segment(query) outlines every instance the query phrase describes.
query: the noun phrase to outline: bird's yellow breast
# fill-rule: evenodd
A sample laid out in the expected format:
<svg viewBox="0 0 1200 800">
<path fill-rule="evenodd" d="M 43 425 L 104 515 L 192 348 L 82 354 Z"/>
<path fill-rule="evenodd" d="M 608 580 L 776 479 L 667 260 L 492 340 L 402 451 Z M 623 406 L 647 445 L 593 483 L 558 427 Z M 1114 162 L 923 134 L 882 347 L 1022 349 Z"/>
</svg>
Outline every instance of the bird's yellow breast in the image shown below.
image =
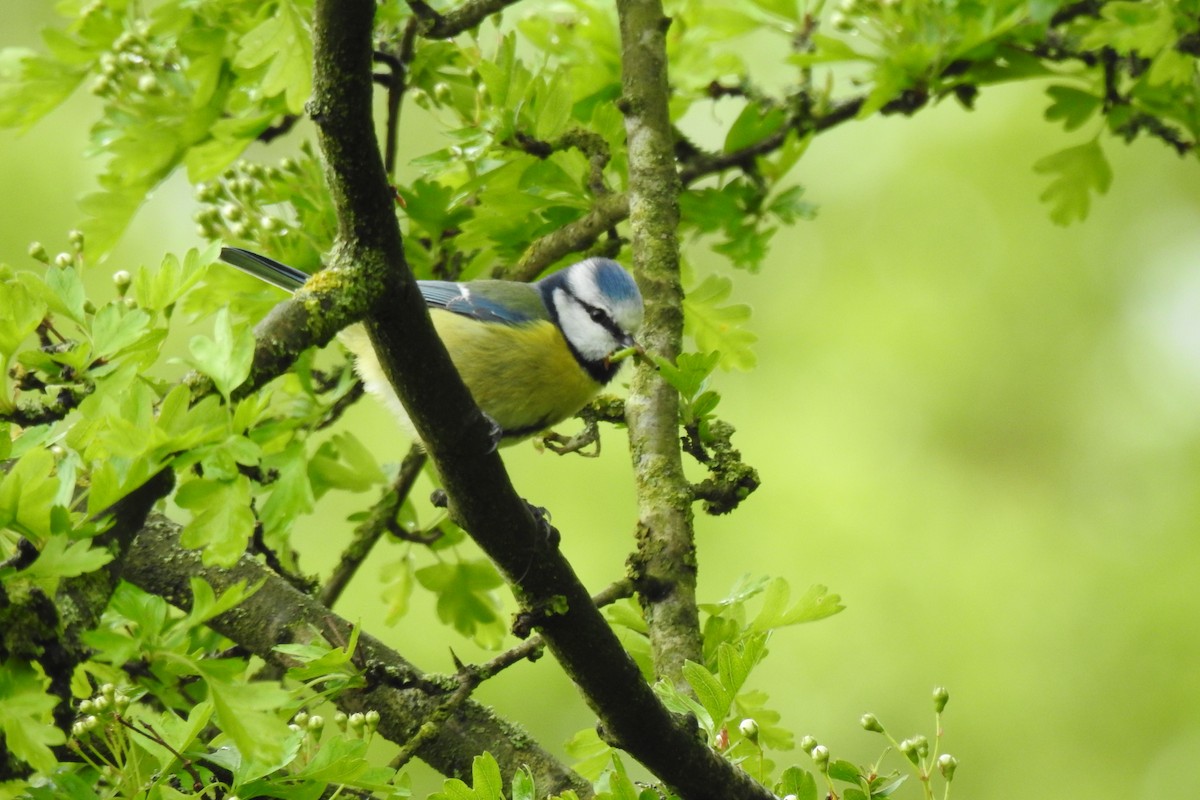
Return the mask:
<svg viewBox="0 0 1200 800">
<path fill-rule="evenodd" d="M 518 325 L 483 323 L 455 313 L 434 309 L 431 313 L 435 328 L 445 343 L 455 365 L 477 404 L 507 432 L 529 434 L 551 426 L 573 415 L 596 394 L 601 387 L 577 362 L 556 326 L 546 320 Z"/>
<path fill-rule="evenodd" d="M 433 322 L 465 384 L 479 407 L 503 429 L 507 437 L 521 438 L 552 426 L 573 415 L 602 388 L 577 362 L 557 328 L 547 320 L 517 325 L 481 322 L 456 313 L 434 308 L 430 310 Z M 404 409 L 383 372 L 365 331 L 361 326 L 350 326 L 339 336 L 356 357 L 356 367 L 368 391 L 380 397 L 411 432 L 412 427 Z"/>
</svg>

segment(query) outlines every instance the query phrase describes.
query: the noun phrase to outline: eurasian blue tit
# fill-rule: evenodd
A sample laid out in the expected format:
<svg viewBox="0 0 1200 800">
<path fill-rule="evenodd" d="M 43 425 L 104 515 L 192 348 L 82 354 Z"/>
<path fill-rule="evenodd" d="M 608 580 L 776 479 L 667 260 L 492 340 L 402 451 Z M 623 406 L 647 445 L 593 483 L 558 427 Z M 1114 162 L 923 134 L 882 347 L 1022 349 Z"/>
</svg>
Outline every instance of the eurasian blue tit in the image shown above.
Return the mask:
<svg viewBox="0 0 1200 800">
<path fill-rule="evenodd" d="M 416 282 L 430 310 L 433 324 L 475 402 L 499 427 L 504 444 L 534 435 L 574 415 L 616 376 L 621 364 L 610 357 L 630 347 L 639 349 L 634 336 L 643 321 L 643 300 L 634 279 L 617 262 L 603 258 L 587 258 L 533 283 L 493 280 L 461 282 L 422 280 Z M 338 335 L 355 357 L 355 366 L 367 390 L 381 399 L 411 432 L 408 416 L 385 375 L 364 328 L 355 324 Z M 223 248 L 221 260 L 290 292 L 300 287 L 310 276 L 269 258 L 240 248 Z"/>
</svg>

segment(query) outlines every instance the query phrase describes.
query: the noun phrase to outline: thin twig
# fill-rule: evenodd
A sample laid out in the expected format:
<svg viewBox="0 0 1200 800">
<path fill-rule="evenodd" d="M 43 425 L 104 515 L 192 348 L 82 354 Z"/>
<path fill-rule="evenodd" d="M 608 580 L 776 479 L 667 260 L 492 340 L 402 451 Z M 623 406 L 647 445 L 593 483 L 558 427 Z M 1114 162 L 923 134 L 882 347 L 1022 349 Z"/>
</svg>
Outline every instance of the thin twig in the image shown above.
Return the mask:
<svg viewBox="0 0 1200 800">
<path fill-rule="evenodd" d="M 326 607 L 332 608 L 380 538 L 394 528 L 396 514 L 407 498 L 426 461 L 425 452 L 415 444 L 402 461 L 397 478 L 381 500 L 373 506 L 365 520 L 355 528 L 354 537 L 343 553 L 330 577 L 321 590 L 319 600 Z"/>
</svg>

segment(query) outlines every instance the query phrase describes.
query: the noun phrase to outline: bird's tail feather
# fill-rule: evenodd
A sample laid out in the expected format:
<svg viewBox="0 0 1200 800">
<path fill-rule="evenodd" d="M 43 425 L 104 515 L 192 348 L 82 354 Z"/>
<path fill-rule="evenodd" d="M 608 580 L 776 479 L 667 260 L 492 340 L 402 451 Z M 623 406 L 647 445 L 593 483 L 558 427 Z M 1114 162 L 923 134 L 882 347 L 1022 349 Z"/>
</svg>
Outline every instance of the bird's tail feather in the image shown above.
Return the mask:
<svg viewBox="0 0 1200 800">
<path fill-rule="evenodd" d="M 220 259 L 240 270 L 285 290 L 293 292 L 306 282 L 309 275 L 299 270 L 264 256 L 241 248 L 223 247 L 220 254 Z"/>
</svg>

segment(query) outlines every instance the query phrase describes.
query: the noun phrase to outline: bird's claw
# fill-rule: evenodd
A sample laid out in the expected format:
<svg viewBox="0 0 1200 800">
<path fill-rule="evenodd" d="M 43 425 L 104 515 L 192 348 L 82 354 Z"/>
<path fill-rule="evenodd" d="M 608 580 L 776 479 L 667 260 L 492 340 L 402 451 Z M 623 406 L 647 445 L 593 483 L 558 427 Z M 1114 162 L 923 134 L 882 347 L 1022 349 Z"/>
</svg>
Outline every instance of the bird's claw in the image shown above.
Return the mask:
<svg viewBox="0 0 1200 800">
<path fill-rule="evenodd" d="M 560 532 L 550 522 L 550 513 L 546 508 L 534 505 L 528 501 L 524 501 L 536 525 L 544 543 L 553 548 L 557 548 L 561 537 Z"/>
</svg>

